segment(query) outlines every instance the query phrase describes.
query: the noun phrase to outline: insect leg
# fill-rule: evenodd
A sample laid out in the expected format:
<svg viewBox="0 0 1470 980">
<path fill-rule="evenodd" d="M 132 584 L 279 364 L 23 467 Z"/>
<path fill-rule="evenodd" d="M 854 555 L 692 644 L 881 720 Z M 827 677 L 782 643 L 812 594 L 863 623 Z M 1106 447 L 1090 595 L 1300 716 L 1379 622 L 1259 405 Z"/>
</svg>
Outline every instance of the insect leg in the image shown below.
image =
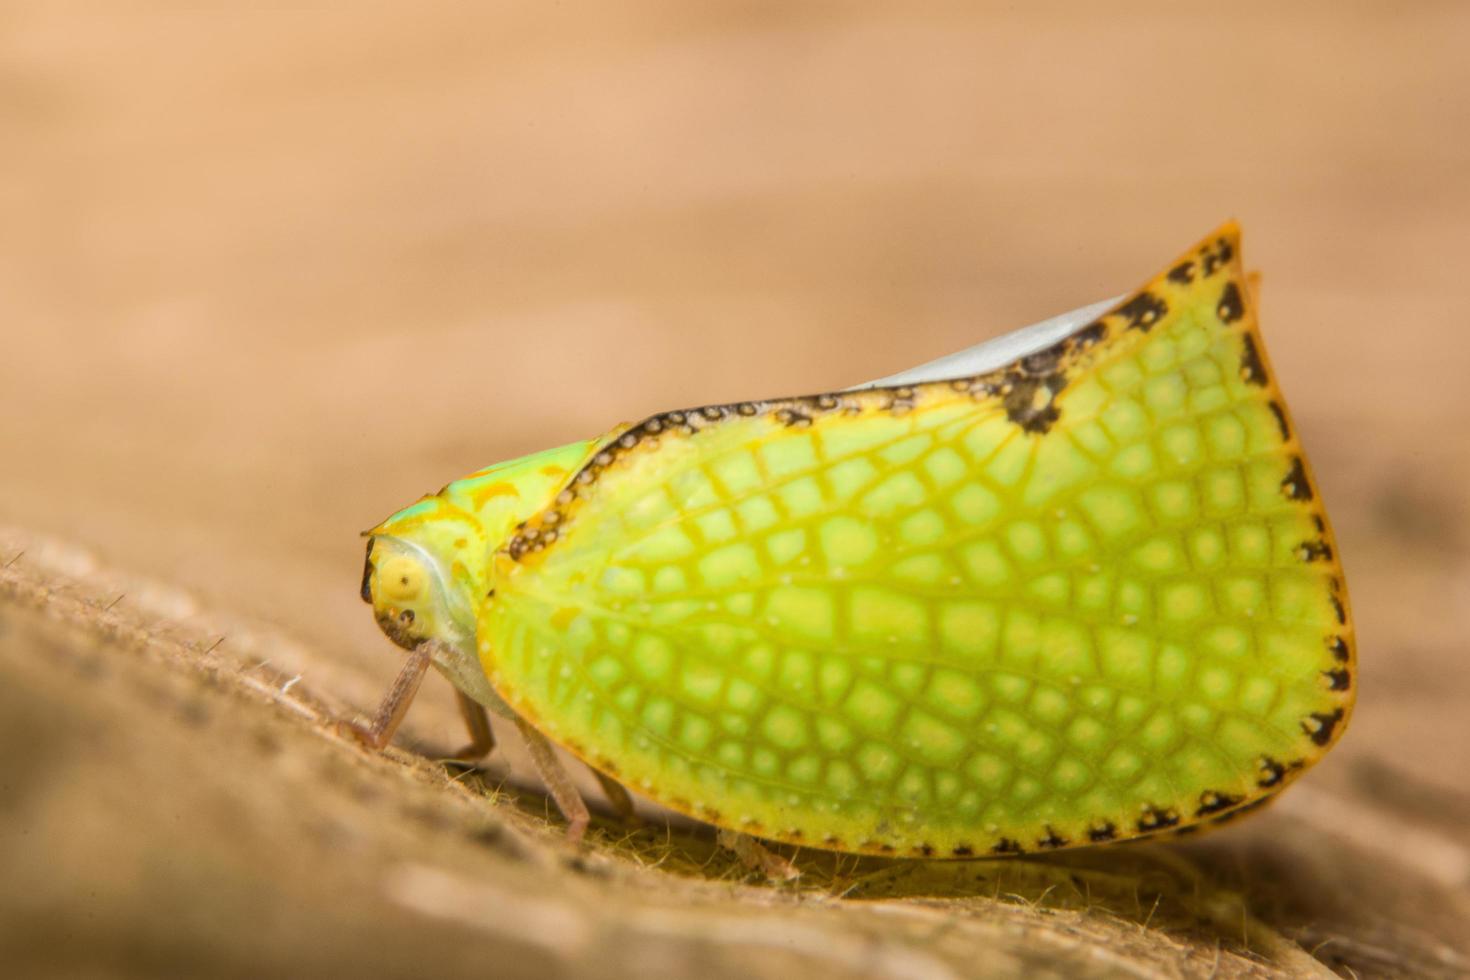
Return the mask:
<svg viewBox="0 0 1470 980">
<path fill-rule="evenodd" d="M 768 879 L 790 881 L 800 877 L 800 872 L 793 863 L 768 849 L 755 838 L 745 834 L 721 828 L 716 835 L 719 845 L 733 852 L 743 866 L 763 873 Z"/>
<path fill-rule="evenodd" d="M 624 822 L 630 822 L 636 819 L 634 804 L 632 799 L 625 787 L 617 781 L 598 770 L 591 769 L 615 814 Z"/>
<path fill-rule="evenodd" d="M 411 650 L 402 669 L 380 704 L 371 723 L 367 727 L 354 722 L 339 722 L 339 729 L 373 750 L 380 750 L 388 744 L 407 712 L 432 661 L 432 654 L 429 644 L 423 643 Z"/>
<path fill-rule="evenodd" d="M 568 823 L 566 834 L 568 841 L 578 843 L 584 834 L 590 818 L 588 809 L 566 770 L 556 756 L 552 743 L 543 735 L 523 719 L 516 717 L 516 724 L 524 739 L 537 772 Z"/>
<path fill-rule="evenodd" d="M 456 689 L 457 705 L 471 737 L 471 742 L 456 752 L 452 758 L 460 761 L 469 762 L 483 758 L 493 750 L 496 743 L 487 712 L 484 706 Z"/>
</svg>

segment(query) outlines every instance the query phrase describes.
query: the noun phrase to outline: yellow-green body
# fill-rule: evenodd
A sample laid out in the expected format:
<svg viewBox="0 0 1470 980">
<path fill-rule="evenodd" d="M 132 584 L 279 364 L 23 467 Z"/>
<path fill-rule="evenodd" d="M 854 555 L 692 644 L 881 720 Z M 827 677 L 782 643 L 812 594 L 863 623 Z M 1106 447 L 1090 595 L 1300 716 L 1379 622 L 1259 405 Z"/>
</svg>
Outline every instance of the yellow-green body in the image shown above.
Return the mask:
<svg viewBox="0 0 1470 980">
<path fill-rule="evenodd" d="M 595 439 L 481 471 L 406 509 L 375 530 L 364 589 L 389 633 L 406 646 L 431 636 L 449 641 L 464 656 L 440 667 L 472 698 L 519 715 L 587 762 L 658 802 L 729 829 L 825 848 L 916 856 L 1004 854 L 1124 839 L 1226 818 L 1278 790 L 1341 735 L 1355 694 L 1352 633 L 1333 538 L 1259 339 L 1233 226 L 1226 226 L 1117 308 L 1048 347 L 984 374 L 918 384 L 666 413 Z"/>
</svg>

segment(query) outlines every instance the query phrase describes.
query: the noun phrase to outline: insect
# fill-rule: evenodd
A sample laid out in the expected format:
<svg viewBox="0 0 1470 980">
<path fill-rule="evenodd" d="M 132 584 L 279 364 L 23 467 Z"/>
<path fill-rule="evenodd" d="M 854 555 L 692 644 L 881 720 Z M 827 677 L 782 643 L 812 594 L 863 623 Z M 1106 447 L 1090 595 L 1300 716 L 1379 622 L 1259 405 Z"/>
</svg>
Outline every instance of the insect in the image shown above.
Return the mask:
<svg viewBox="0 0 1470 980">
<path fill-rule="evenodd" d="M 577 837 L 587 812 L 550 748 L 555 742 L 591 766 L 624 804 L 621 786 L 728 831 L 826 849 L 914 857 L 1008 856 L 1182 831 L 1244 814 L 1290 783 L 1341 737 L 1356 697 L 1354 636 L 1335 543 L 1297 433 L 1272 375 L 1240 257 L 1238 227 L 1227 223 L 1137 291 L 860 389 L 664 412 L 605 435 L 476 472 L 401 511 L 371 531 L 361 595 L 410 660 L 362 739 L 386 744 L 430 663 L 457 687 L 478 755 L 491 747 L 484 707 L 514 718 Z"/>
</svg>

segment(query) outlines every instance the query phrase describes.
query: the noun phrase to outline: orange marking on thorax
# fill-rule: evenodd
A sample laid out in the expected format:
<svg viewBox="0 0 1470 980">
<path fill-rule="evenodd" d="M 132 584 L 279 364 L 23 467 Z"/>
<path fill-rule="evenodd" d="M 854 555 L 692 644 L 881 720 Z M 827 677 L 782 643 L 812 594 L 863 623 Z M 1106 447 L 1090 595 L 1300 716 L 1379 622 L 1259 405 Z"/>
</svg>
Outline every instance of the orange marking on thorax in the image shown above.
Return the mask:
<svg viewBox="0 0 1470 980">
<path fill-rule="evenodd" d="M 477 508 L 481 507 L 489 500 L 503 496 L 520 496 L 519 490 L 513 483 L 506 481 L 500 481 L 489 484 L 475 492 L 474 501 Z"/>
</svg>

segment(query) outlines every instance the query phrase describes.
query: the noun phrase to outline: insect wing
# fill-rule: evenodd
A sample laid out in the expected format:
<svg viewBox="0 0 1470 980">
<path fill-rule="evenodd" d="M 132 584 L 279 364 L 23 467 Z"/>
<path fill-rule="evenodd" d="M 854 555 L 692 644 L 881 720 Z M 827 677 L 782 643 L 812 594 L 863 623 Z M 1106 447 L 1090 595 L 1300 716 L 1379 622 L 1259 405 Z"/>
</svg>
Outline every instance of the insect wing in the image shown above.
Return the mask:
<svg viewBox="0 0 1470 980">
<path fill-rule="evenodd" d="M 976 376 L 661 414 L 613 434 L 556 499 L 495 556 L 495 593 L 481 612 L 481 658 L 496 690 L 554 739 L 657 801 L 734 830 L 832 848 L 920 855 L 1011 853 L 1138 836 L 1223 817 L 1278 789 L 1339 736 L 1352 701 L 1352 637 L 1334 545 L 1294 429 L 1270 374 L 1239 261 L 1237 232 L 1227 225 L 1138 292 L 1053 342 Z"/>
</svg>

